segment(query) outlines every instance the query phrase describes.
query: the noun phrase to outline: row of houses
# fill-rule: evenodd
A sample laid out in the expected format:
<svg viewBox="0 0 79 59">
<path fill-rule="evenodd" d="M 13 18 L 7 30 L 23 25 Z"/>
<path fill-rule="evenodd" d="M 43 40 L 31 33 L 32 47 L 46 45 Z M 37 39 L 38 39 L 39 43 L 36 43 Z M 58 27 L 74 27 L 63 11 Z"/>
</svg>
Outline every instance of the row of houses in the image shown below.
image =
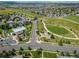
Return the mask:
<svg viewBox="0 0 79 59">
<path fill-rule="evenodd" d="M 12 37 L 13 34 L 17 35 L 22 34 L 25 29 L 25 27 L 23 26 L 19 26 L 15 28 L 12 28 L 12 31 L 14 32 L 6 33 L 7 35 L 11 35 L 11 36 L 7 38 L 8 37 L 2 38 L 0 38 L 0 44 L 7 44 L 5 43 L 9 44 L 13 44 L 17 43 L 17 41 L 16 43 L 17 39 Z M 14 16 L 12 15 L 13 18 L 18 17 L 20 17 L 22 19 L 16 22 L 20 24 L 18 25 L 23 24 L 26 22 L 28 22 L 30 21 L 25 18 L 18 16 Z M 10 24 L 8 25 L 13 25 L 15 22 L 16 21 L 8 20 L 6 23 Z M 0 22 L 0 24 L 3 24 L 3 22 Z"/>
</svg>

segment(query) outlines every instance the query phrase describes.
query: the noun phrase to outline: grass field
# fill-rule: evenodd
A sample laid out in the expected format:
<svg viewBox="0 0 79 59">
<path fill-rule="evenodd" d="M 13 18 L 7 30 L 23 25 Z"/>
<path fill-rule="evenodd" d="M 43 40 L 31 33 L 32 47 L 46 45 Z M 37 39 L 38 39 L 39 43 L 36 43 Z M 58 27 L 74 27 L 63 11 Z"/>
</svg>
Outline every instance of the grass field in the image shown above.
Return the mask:
<svg viewBox="0 0 79 59">
<path fill-rule="evenodd" d="M 78 22 L 79 22 L 79 16 L 72 15 L 74 16 L 69 16 L 63 17 L 70 20 L 72 20 Z"/>
<path fill-rule="evenodd" d="M 27 52 L 27 50 L 24 52 L 29 54 L 30 53 L 33 59 L 34 58 L 56 58 L 57 56 L 57 52 L 51 51 L 43 51 L 40 53 L 39 53 L 36 51 L 30 50 L 32 51 L 28 50 Z"/>
<path fill-rule="evenodd" d="M 56 26 L 48 25 L 47 26 L 48 30 L 52 32 L 60 35 L 65 34 L 67 34 L 69 32 L 64 28 Z"/>
<path fill-rule="evenodd" d="M 57 57 L 56 53 L 50 52 L 43 52 L 43 53 L 44 58 L 56 58 Z"/>
<path fill-rule="evenodd" d="M 33 56 L 33 58 L 41 58 L 42 57 L 42 53 L 39 54 L 37 51 L 33 51 L 31 52 Z"/>
<path fill-rule="evenodd" d="M 64 20 L 64 18 L 59 18 L 61 19 L 57 18 L 46 18 L 45 22 L 46 24 L 50 24 L 58 26 L 62 25 L 65 26 L 72 31 L 76 33 L 75 34 L 79 35 L 78 32 L 79 34 L 79 24 L 74 23 L 69 21 Z"/>
</svg>

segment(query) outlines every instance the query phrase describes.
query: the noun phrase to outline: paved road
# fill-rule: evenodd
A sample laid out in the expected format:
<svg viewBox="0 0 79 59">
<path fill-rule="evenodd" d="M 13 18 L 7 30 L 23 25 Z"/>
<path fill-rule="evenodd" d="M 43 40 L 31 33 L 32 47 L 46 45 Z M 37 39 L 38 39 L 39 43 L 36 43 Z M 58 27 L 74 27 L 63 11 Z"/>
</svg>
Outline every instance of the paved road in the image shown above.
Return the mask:
<svg viewBox="0 0 79 59">
<path fill-rule="evenodd" d="M 38 43 L 34 44 L 33 45 L 29 43 L 30 44 L 24 44 L 14 45 L 10 46 L 0 47 L 0 51 L 7 50 L 7 51 L 12 49 L 13 48 L 17 49 L 16 50 L 20 48 L 21 47 L 23 47 L 25 49 L 29 47 L 30 46 L 32 48 L 40 48 L 40 47 L 44 49 L 56 51 L 56 50 L 65 51 L 72 51 L 77 50 L 78 53 L 79 51 L 79 47 L 72 46 L 70 45 L 60 46 L 51 44 L 47 44 L 43 43 L 42 44 Z"/>
<path fill-rule="evenodd" d="M 37 38 L 36 40 L 37 34 L 36 35 L 37 27 L 37 20 L 32 22 L 33 24 L 32 35 L 31 33 L 32 37 L 30 45 L 31 44 L 33 45 L 36 44 L 36 42 Z"/>
<path fill-rule="evenodd" d="M 37 21 L 33 21 L 33 25 L 32 34 L 32 38 L 30 43 L 21 44 L 17 45 L 6 46 L 2 47 L 1 45 L 0 50 L 1 51 L 6 50 L 7 51 L 13 49 L 13 48 L 17 50 L 21 47 L 23 47 L 25 49 L 29 47 L 30 46 L 32 48 L 40 48 L 40 47 L 44 49 L 50 50 L 54 50 L 54 51 L 58 50 L 63 51 L 70 51 L 77 50 L 78 53 L 79 51 L 79 46 L 75 46 L 69 45 L 61 46 L 52 44 L 44 43 L 38 43 L 36 42 L 37 38 L 36 39 L 37 35 L 36 37 L 37 24 Z"/>
</svg>

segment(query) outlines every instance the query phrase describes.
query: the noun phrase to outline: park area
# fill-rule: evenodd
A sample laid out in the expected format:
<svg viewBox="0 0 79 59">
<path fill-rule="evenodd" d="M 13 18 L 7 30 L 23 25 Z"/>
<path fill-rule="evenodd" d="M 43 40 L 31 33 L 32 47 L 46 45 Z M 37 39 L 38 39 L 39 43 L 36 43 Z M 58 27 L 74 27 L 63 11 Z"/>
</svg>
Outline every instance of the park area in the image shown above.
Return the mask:
<svg viewBox="0 0 79 59">
<path fill-rule="evenodd" d="M 43 20 L 44 23 L 45 23 L 45 26 L 47 29 L 46 31 L 44 27 L 44 24 L 42 23 L 42 21 L 40 21 L 38 22 L 39 24 L 43 24 L 43 26 L 42 25 L 40 25 L 41 27 L 38 26 L 38 28 L 40 28 L 39 32 L 42 33 L 41 31 L 43 31 L 43 33 L 45 32 L 49 32 L 50 34 L 47 35 L 50 35 L 50 38 L 47 38 L 48 36 L 45 35 L 44 37 L 44 33 L 43 36 L 40 37 L 40 40 L 44 41 L 44 42 L 57 43 L 59 44 L 61 41 L 66 44 L 67 43 L 67 44 L 78 44 L 79 40 L 78 36 L 79 34 L 78 35 L 79 31 L 78 30 L 79 30 L 79 24 L 76 23 L 74 23 L 76 21 L 72 22 L 72 21 L 69 21 L 62 17 L 55 18 L 53 17 L 53 18 L 50 18 L 50 17 L 45 17 L 45 20 Z M 53 38 L 51 38 L 52 35 L 53 34 L 54 37 L 54 39 Z M 79 17 L 76 17 L 76 19 Z M 54 34 L 56 34 L 55 36 Z M 58 35 L 57 37 L 56 35 Z M 61 38 L 60 36 L 62 36 Z M 51 33 L 53 33 L 51 34 Z M 75 18 L 74 18 L 75 19 Z M 66 38 L 65 38 L 66 37 Z"/>
<path fill-rule="evenodd" d="M 73 29 L 76 29 L 76 26 L 77 26 L 77 28 L 79 29 L 78 27 L 78 24 L 75 24 L 71 22 L 68 22 L 69 21 L 63 20 L 63 19 L 59 19 L 59 18 L 46 18 L 46 20 L 45 21 L 43 21 L 45 23 L 45 26 L 47 28 L 47 30 L 55 34 L 60 35 L 65 37 L 69 37 L 69 38 L 76 38 L 77 36 L 76 33 L 75 34 Z M 72 25 L 74 25 L 72 26 Z M 43 28 L 43 27 L 41 26 Z M 72 28 L 73 27 L 73 28 Z"/>
</svg>

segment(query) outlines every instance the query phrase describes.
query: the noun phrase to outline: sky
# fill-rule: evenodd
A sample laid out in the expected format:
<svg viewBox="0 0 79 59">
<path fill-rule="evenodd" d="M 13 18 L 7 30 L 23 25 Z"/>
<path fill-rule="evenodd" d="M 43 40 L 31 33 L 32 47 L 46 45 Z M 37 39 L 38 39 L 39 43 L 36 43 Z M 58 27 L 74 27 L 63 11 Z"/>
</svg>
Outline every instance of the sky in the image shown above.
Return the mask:
<svg viewBox="0 0 79 59">
<path fill-rule="evenodd" d="M 79 1 L 79 0 L 0 0 L 1 1 Z"/>
</svg>

